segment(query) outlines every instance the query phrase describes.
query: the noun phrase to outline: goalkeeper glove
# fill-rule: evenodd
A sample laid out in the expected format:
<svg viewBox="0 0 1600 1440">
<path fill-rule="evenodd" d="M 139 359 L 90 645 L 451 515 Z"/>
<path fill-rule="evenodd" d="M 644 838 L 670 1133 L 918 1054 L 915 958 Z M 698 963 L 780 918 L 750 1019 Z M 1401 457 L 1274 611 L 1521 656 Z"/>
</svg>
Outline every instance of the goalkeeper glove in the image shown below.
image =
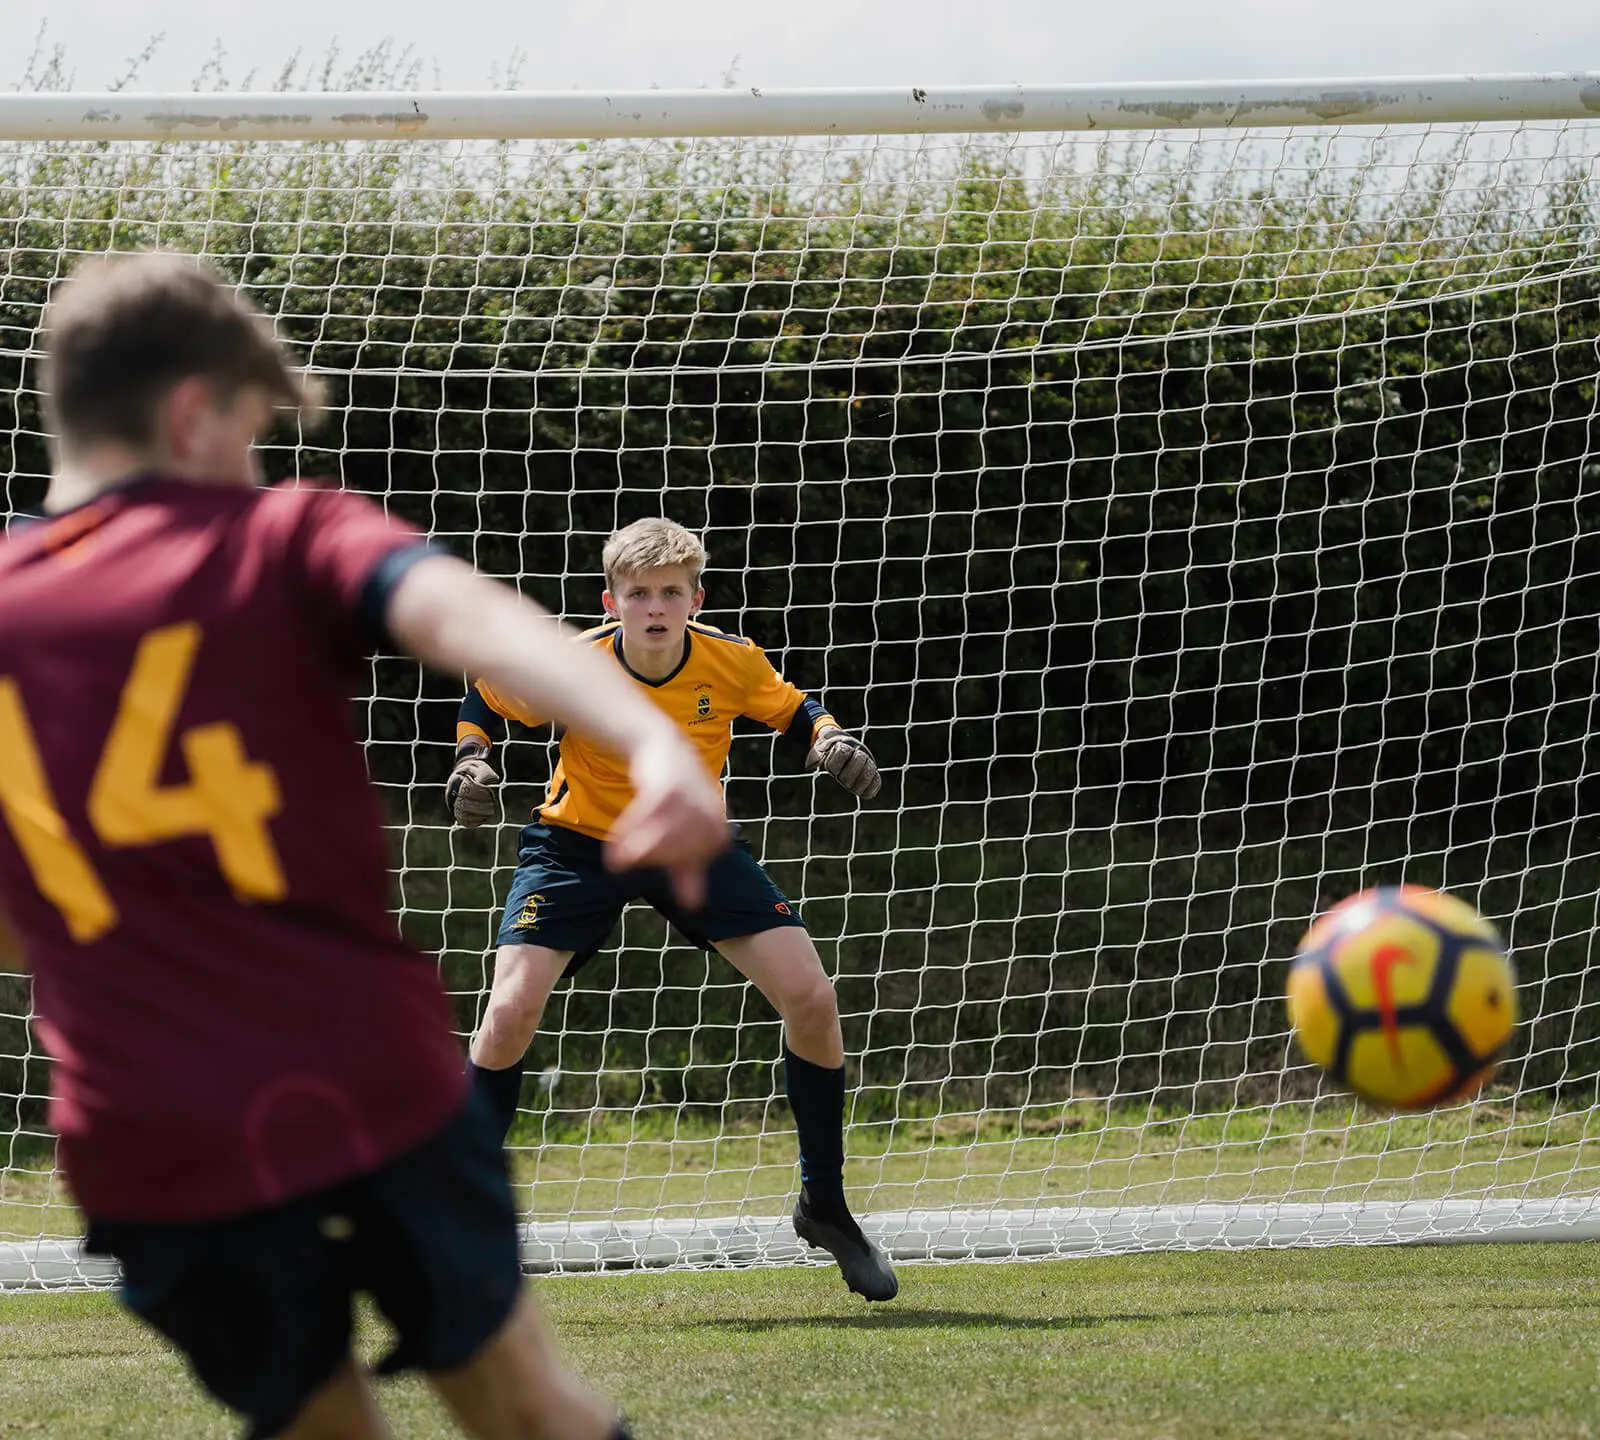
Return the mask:
<svg viewBox="0 0 1600 1440">
<path fill-rule="evenodd" d="M 488 753 L 484 747 L 467 744 L 458 749 L 458 758 L 447 783 L 446 800 L 456 822 L 465 827 L 476 827 L 494 819 L 498 811 L 493 788 L 499 784 L 499 776 L 483 757 Z"/>
<path fill-rule="evenodd" d="M 816 738 L 807 757 L 807 768 L 826 770 L 843 787 L 859 798 L 871 800 L 881 789 L 881 777 L 875 760 L 863 742 L 839 728 L 826 726 Z"/>
</svg>

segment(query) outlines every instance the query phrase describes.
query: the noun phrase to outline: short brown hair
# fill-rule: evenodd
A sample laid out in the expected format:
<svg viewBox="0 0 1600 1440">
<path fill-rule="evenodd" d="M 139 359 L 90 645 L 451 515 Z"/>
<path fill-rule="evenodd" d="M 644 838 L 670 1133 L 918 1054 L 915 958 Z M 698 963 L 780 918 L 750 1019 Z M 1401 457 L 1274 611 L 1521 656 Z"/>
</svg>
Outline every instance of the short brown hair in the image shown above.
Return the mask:
<svg viewBox="0 0 1600 1440">
<path fill-rule="evenodd" d="M 81 267 L 53 299 L 46 318 L 46 356 L 43 374 L 47 419 L 59 441 L 69 447 L 110 440 L 145 446 L 155 440 L 160 401 L 173 386 L 194 376 L 210 380 L 220 400 L 228 401 L 245 387 L 258 386 L 283 405 L 314 406 L 315 392 L 294 372 L 270 325 L 205 263 L 176 253 L 149 251 L 98 258 Z"/>
<path fill-rule="evenodd" d="M 604 547 L 602 561 L 607 587 L 614 590 L 618 578 L 637 576 L 641 571 L 670 567 L 682 567 L 690 572 L 692 586 L 697 588 L 708 557 L 702 542 L 683 526 L 666 518 L 652 517 L 636 521 L 612 534 Z"/>
</svg>

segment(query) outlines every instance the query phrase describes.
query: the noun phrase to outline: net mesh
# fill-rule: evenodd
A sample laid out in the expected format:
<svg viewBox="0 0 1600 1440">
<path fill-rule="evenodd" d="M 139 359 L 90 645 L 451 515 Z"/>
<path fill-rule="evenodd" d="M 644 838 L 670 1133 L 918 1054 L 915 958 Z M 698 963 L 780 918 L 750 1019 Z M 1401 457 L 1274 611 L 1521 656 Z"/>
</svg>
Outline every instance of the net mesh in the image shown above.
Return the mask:
<svg viewBox="0 0 1600 1440">
<path fill-rule="evenodd" d="M 727 801 L 777 883 L 800 904 L 839 993 L 853 1088 L 847 1178 L 855 1207 L 899 1235 L 954 1228 L 993 1244 L 927 1243 L 926 1254 L 1050 1253 L 1134 1244 L 1203 1243 L 1162 1215 L 1234 1217 L 1233 1244 L 1323 1237 L 1304 1216 L 1357 1207 L 1331 1238 L 1407 1239 L 1537 1202 L 1589 1204 L 1600 1191 L 1600 998 L 1590 957 L 1600 913 L 1596 700 L 1600 646 L 1600 247 L 1595 124 L 1184 135 L 436 144 L 0 145 L 0 413 L 8 518 L 39 502 L 48 468 L 33 365 L 43 301 L 82 255 L 152 243 L 205 253 L 271 316 L 329 393 L 324 426 L 275 432 L 264 452 L 271 475 L 333 473 L 579 624 L 598 619 L 601 544 L 617 525 L 663 512 L 705 535 L 708 620 L 749 637 L 872 746 L 887 778 L 880 798 L 859 806 L 757 727 L 735 739 Z M 547 1263 L 722 1263 L 787 1257 L 778 1228 L 798 1181 L 776 1018 L 723 960 L 684 948 L 651 912 L 631 909 L 611 951 L 551 998 L 510 1143 L 531 1236 L 590 1237 Z M 1401 880 L 1452 889 L 1500 923 L 1520 971 L 1525 1019 L 1515 1053 L 1482 1100 L 1408 1119 L 1376 1115 L 1326 1087 L 1290 1044 L 1281 996 L 1286 963 L 1311 915 L 1356 888 Z M 522 735 L 507 752 L 506 824 L 491 833 L 451 830 L 442 800 L 461 685 L 380 656 L 360 701 L 371 771 L 390 807 L 401 925 L 440 958 L 465 1035 L 482 1005 L 517 833 L 553 761 L 546 736 Z M 76 1232 L 43 1125 L 47 1076 L 22 979 L 0 978 L 0 1240 L 35 1246 Z M 1080 1228 L 1034 1244 L 1028 1227 L 1059 1211 Z M 641 1227 L 617 1254 L 593 1238 Z"/>
</svg>

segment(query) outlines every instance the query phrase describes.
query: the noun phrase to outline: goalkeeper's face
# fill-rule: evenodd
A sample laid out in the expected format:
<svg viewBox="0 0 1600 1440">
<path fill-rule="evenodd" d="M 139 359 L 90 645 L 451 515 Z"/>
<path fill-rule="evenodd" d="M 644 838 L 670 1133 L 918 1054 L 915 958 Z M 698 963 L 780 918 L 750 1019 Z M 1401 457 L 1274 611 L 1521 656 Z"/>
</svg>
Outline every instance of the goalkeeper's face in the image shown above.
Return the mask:
<svg viewBox="0 0 1600 1440">
<path fill-rule="evenodd" d="M 684 567 L 668 566 L 617 577 L 615 589 L 606 591 L 603 599 L 607 613 L 622 621 L 624 650 L 631 655 L 681 655 L 687 623 L 700 610 L 705 591 L 695 587 L 691 573 Z"/>
</svg>

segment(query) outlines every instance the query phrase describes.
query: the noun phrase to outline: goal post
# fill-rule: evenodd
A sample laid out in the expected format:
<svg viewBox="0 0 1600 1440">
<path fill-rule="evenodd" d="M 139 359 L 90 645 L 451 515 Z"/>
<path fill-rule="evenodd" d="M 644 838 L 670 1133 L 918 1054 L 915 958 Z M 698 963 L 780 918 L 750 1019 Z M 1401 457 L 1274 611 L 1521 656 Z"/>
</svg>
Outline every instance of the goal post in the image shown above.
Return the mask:
<svg viewBox="0 0 1600 1440">
<path fill-rule="evenodd" d="M 33 363 L 50 288 L 85 254 L 155 243 L 205 254 L 270 316 L 328 392 L 322 428 L 281 427 L 263 449 L 270 475 L 333 474 L 577 623 L 598 615 L 600 546 L 619 524 L 664 512 L 707 538 L 707 618 L 751 638 L 872 746 L 886 777 L 879 799 L 859 806 L 757 728 L 734 739 L 728 808 L 810 927 L 839 993 L 852 1090 L 846 1181 L 863 1224 L 900 1260 L 998 1259 L 1150 1249 L 1600 1236 L 1600 998 L 1590 957 L 1600 925 L 1600 74 L 1099 87 L 523 94 L 19 95 L 0 98 L 0 361 L 6 383 L 6 522 L 39 503 L 48 464 Z M 775 1018 L 724 961 L 684 948 L 652 913 L 630 909 L 611 952 L 551 998 L 510 1143 L 530 1269 L 786 1264 L 805 1258 L 784 1219 L 799 1181 Z M 1314 913 L 1366 884 L 1440 885 L 1479 905 L 1506 933 L 1522 989 L 1518 1045 L 1483 1097 L 1415 1116 L 1381 1116 L 1332 1091 L 1292 1047 L 1281 992 L 1291 951 Z M 509 746 L 503 826 L 455 831 L 442 804 L 460 686 L 380 655 L 358 699 L 370 769 L 389 807 L 399 924 L 439 959 L 465 1035 L 481 1007 L 518 829 L 550 769 L 546 736 Z M 43 1124 L 46 1077 L 25 981 L 0 975 L 0 1287 L 107 1283 L 85 1256 Z"/>
</svg>

